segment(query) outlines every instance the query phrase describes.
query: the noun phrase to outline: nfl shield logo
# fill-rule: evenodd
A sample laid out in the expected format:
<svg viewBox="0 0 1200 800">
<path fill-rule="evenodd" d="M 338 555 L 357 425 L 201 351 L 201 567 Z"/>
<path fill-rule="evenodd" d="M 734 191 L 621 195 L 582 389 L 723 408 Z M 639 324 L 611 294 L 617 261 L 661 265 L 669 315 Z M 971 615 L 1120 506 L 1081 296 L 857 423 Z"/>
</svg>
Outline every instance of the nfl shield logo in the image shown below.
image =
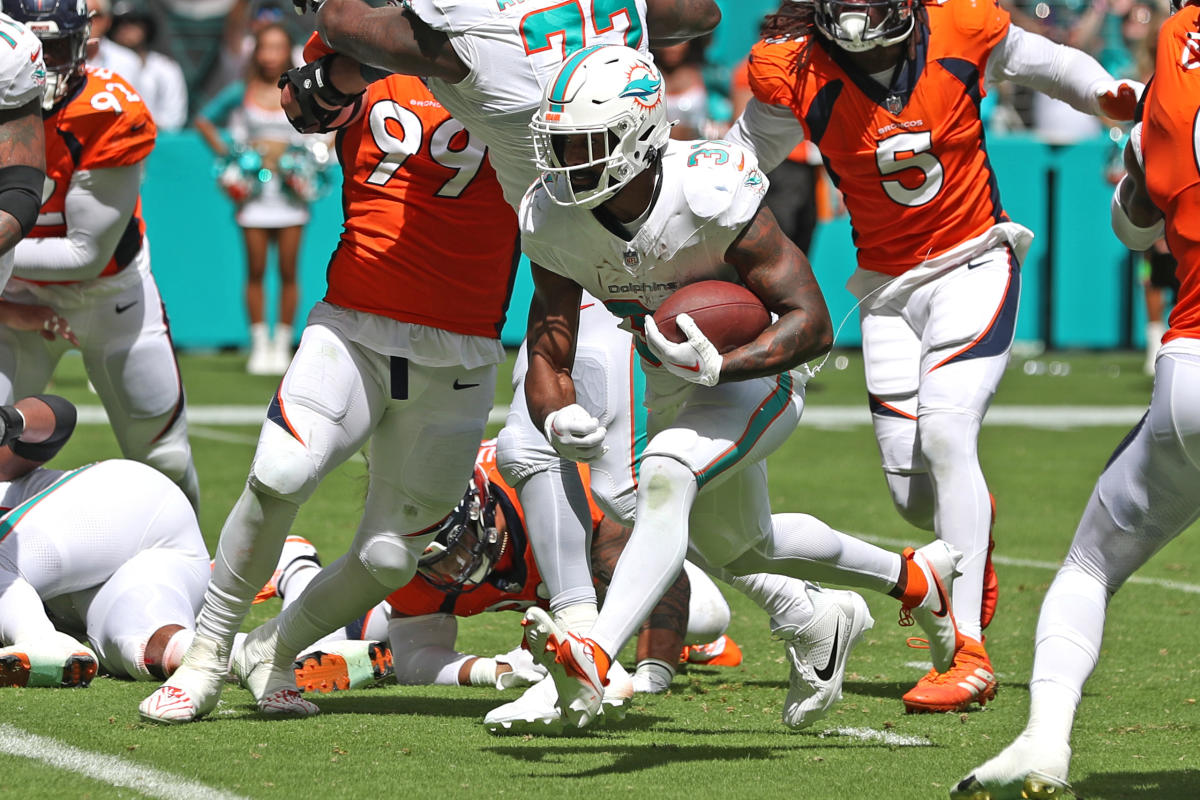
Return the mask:
<svg viewBox="0 0 1200 800">
<path fill-rule="evenodd" d="M 626 249 L 623 256 L 624 264 L 627 268 L 637 267 L 640 263 L 640 254 L 633 248 L 631 247 Z"/>
<path fill-rule="evenodd" d="M 903 107 L 901 99 L 894 95 L 889 95 L 886 100 L 886 106 L 889 112 L 894 115 L 899 114 Z"/>
</svg>

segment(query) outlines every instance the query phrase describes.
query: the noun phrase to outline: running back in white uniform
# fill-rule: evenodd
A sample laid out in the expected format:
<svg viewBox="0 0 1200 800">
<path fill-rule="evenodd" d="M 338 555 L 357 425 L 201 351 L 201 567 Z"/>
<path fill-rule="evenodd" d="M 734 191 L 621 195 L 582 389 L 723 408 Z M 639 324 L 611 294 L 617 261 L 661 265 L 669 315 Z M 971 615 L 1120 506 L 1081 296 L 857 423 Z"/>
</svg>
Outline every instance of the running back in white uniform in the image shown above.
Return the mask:
<svg viewBox="0 0 1200 800">
<path fill-rule="evenodd" d="M 685 464 L 695 474 L 701 492 L 692 510 L 690 532 L 694 546 L 713 568 L 728 564 L 771 532 L 770 505 L 767 497 L 765 457 L 787 439 L 800 418 L 804 392 L 788 374 L 705 387 L 685 382 L 667 372 L 642 341 L 643 317 L 653 312 L 677 287 L 707 278 L 738 282 L 736 269 L 723 261 L 725 252 L 757 212 L 768 184 L 753 155 L 737 146 L 718 141 L 671 142 L 664 152 L 659 194 L 646 220 L 629 243 L 605 228 L 591 212 L 557 205 L 541 183 L 531 187 L 521 205 L 522 245 L 532 261 L 579 284 L 623 320 L 620 326 L 636 335 L 647 378 L 648 431 L 651 439 L 644 454 L 665 455 Z M 726 492 L 702 491 L 734 478 Z"/>
<path fill-rule="evenodd" d="M 0 12 L 0 111 L 9 111 L 22 108 L 41 97 L 45 86 L 46 76 L 40 40 L 22 24 Z M 11 251 L 7 253 L 0 253 L 0 290 L 2 290 L 12 272 L 13 260 Z"/>
<path fill-rule="evenodd" d="M 541 99 L 544 87 L 567 57 L 582 48 L 597 44 L 622 44 L 648 54 L 645 0 L 578 0 L 568 3 L 556 0 L 411 0 L 408 7 L 435 30 L 445 33 L 458 56 L 471 69 L 467 77 L 454 85 L 433 77 L 427 81 L 431 92 L 453 116 L 487 144 L 490 159 L 509 203 L 516 207 L 527 188 L 538 178 L 529 122 Z"/>
<path fill-rule="evenodd" d="M 180 489 L 157 470 L 132 460 L 107 460 L 69 471 L 40 468 L 12 482 L 0 483 L 0 501 L 7 513 L 0 519 L 0 645 L 36 641 L 57 629 L 91 642 L 105 671 L 115 676 L 151 679 L 143 657 L 148 639 L 162 627 L 177 625 L 191 630 L 210 573 L 209 558 L 193 509 Z"/>
</svg>

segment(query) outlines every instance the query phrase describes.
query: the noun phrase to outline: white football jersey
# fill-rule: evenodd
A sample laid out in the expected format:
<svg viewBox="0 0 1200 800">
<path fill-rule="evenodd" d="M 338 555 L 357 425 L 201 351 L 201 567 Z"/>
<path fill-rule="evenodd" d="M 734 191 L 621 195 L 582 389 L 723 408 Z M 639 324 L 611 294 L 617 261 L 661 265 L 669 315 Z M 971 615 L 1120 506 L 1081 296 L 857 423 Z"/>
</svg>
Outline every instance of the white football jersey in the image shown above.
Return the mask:
<svg viewBox="0 0 1200 800">
<path fill-rule="evenodd" d="M 630 242 L 607 229 L 589 209 L 556 205 L 541 181 L 529 188 L 520 208 L 522 248 L 534 263 L 576 282 L 622 320 L 621 327 L 641 336 L 644 315 L 650 314 L 679 286 L 710 278 L 740 283 L 736 269 L 724 261 L 724 253 L 758 211 L 769 183 L 752 153 L 727 141 L 670 141 L 663 156 L 661 184 L 653 208 Z"/>
<path fill-rule="evenodd" d="M 9 110 L 22 107 L 41 97 L 45 86 L 46 76 L 40 40 L 21 23 L 0 12 L 0 110 Z"/>
<path fill-rule="evenodd" d="M 597 44 L 624 44 L 649 57 L 646 24 L 646 0 L 577 0 L 567 3 L 557 0 L 408 0 L 412 10 L 431 27 L 446 34 L 455 51 L 471 71 L 457 85 L 431 78 L 427 84 L 436 98 L 462 124 L 485 143 L 507 200 L 515 209 L 525 191 L 538 176 L 529 123 L 542 98 L 544 87 L 570 53 Z"/>
</svg>

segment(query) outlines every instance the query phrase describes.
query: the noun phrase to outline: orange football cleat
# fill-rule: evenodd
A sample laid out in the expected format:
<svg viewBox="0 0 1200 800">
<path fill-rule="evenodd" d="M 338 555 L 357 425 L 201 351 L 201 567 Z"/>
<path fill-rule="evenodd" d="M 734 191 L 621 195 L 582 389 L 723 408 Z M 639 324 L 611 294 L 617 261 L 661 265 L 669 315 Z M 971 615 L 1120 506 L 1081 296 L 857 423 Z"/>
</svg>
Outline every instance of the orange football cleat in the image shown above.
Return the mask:
<svg viewBox="0 0 1200 800">
<path fill-rule="evenodd" d="M 981 628 L 987 628 L 994 616 L 998 600 L 998 578 L 993 566 L 992 554 L 995 547 L 995 541 L 993 535 L 996 516 L 996 502 L 994 496 L 989 493 L 989 498 L 991 506 L 991 521 L 989 529 L 989 538 L 987 554 L 984 568 L 983 591 L 981 606 Z"/>
<path fill-rule="evenodd" d="M 985 704 L 996 696 L 996 682 L 990 661 L 982 643 L 968 637 L 962 637 L 962 644 L 956 652 L 953 663 L 946 672 L 941 673 L 931 670 L 902 698 L 908 713 L 931 713 L 964 711 L 973 703 Z"/>
<path fill-rule="evenodd" d="M 725 634 L 706 644 L 685 646 L 680 657 L 680 663 L 707 666 L 716 666 L 735 667 L 740 665 L 743 659 L 742 652 L 737 643 Z"/>
<path fill-rule="evenodd" d="M 293 669 L 297 686 L 303 693 L 328 693 L 360 688 L 377 682 L 393 674 L 393 663 L 391 650 L 387 643 L 355 640 L 330 643 L 325 649 L 312 651 L 302 655 L 294 662 Z"/>
</svg>

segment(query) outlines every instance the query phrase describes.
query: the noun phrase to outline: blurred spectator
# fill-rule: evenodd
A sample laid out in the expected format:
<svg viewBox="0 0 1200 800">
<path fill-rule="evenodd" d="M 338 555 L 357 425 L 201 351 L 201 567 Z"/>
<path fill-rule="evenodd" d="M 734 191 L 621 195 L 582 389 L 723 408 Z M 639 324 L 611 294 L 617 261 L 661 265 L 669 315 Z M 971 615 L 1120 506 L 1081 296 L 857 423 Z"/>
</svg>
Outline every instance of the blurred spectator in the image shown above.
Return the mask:
<svg viewBox="0 0 1200 800">
<path fill-rule="evenodd" d="M 89 43 L 88 65 L 109 70 L 117 74 L 136 87 L 140 76 L 141 60 L 133 51 L 112 41 L 106 37 L 112 22 L 112 7 L 111 0 L 87 0 L 87 8 L 92 15 L 91 22 L 91 33 L 92 39 Z"/>
<path fill-rule="evenodd" d="M 240 0 L 159 0 L 160 5 L 164 8 L 172 36 L 172 53 L 183 69 L 192 110 L 196 109 L 204 96 L 204 91 L 219 64 L 222 51 L 223 37 L 227 24 L 227 20 Z"/>
<path fill-rule="evenodd" d="M 653 50 L 655 62 L 663 74 L 665 85 L 666 116 L 669 121 L 676 123 L 671 132 L 671 138 L 682 140 L 706 138 L 715 134 L 710 129 L 708 113 L 708 93 L 705 87 L 703 75 L 704 55 L 708 42 L 708 36 Z"/>
<path fill-rule="evenodd" d="M 259 26 L 246 78 L 229 86 L 200 112 L 194 124 L 216 154 L 229 160 L 221 172 L 220 183 L 237 205 L 237 224 L 242 228 L 248 267 L 246 302 L 251 325 L 251 353 L 247 368 L 251 374 L 282 374 L 290 361 L 294 318 L 297 302 L 297 264 L 302 230 L 309 220 L 308 201 L 289 182 L 289 160 L 295 157 L 291 149 L 304 146 L 305 138 L 293 129 L 279 103 L 278 77 L 293 66 L 293 44 L 288 30 L 278 23 Z M 276 244 L 281 284 L 278 318 L 273 338 L 265 321 L 263 283 L 270 244 Z M 226 127 L 233 142 L 232 148 L 222 139 L 217 127 Z"/>
<path fill-rule="evenodd" d="M 109 36 L 116 43 L 134 52 L 141 62 L 138 77 L 129 79 L 147 105 L 160 131 L 176 131 L 185 126 L 188 118 L 187 87 L 183 72 L 179 64 L 169 57 L 153 49 L 158 43 L 158 25 L 153 15 L 144 7 L 127 0 L 120 0 L 115 6 Z"/>
</svg>

